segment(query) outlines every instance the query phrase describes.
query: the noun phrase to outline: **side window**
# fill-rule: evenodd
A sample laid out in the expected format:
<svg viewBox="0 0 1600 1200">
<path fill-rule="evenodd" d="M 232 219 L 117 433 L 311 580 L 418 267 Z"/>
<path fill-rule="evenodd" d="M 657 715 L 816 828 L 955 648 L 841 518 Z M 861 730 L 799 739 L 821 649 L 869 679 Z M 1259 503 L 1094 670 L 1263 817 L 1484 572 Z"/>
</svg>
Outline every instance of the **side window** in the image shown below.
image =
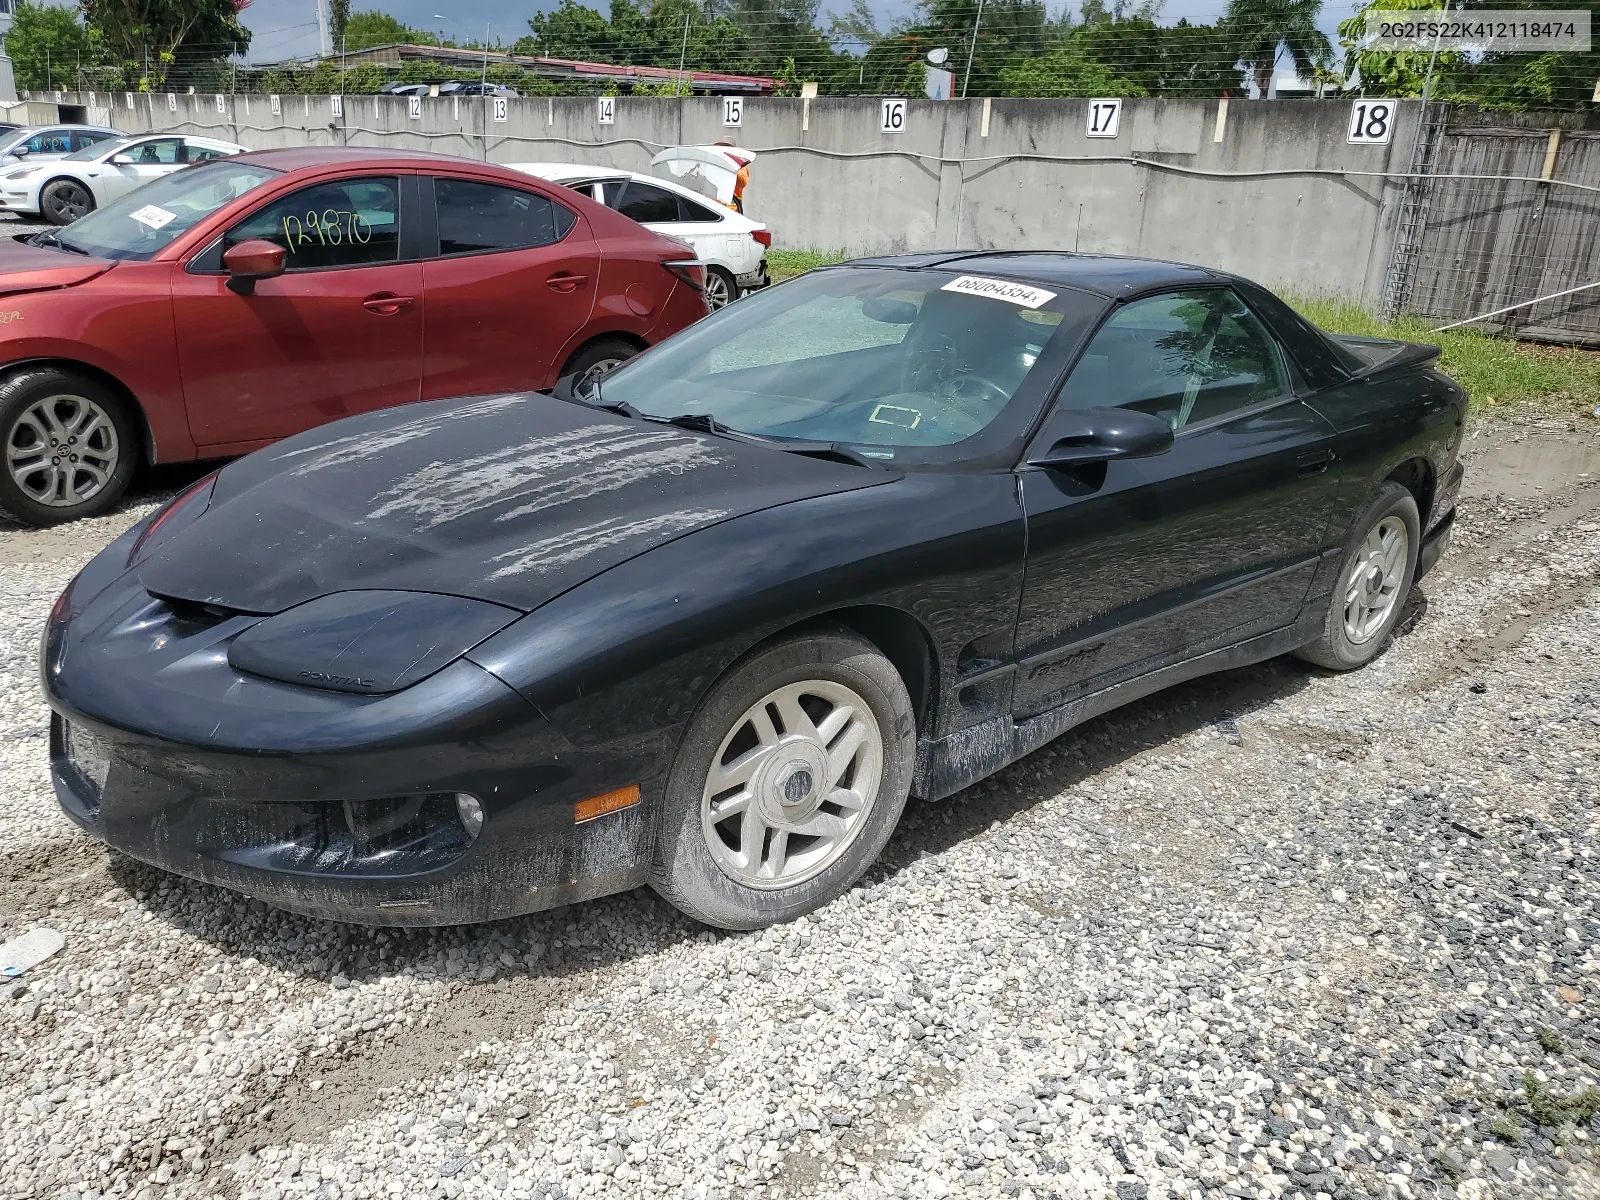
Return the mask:
<svg viewBox="0 0 1600 1200">
<path fill-rule="evenodd" d="M 176 165 L 184 162 L 182 140 L 177 138 L 147 140 L 128 147 L 120 153 L 133 159 L 133 165 Z"/>
<path fill-rule="evenodd" d="M 1168 294 L 1130 303 L 1117 310 L 1097 332 L 1063 388 L 1059 402 L 1065 408 L 1108 406 L 1133 408 L 1166 418 L 1177 431 L 1287 394 L 1288 385 L 1279 350 L 1264 327 L 1232 291 L 1219 289 Z"/>
<path fill-rule="evenodd" d="M 623 215 L 639 223 L 670 223 L 679 221 L 678 196 L 656 186 L 630 179 L 623 191 L 619 202 L 614 207 Z"/>
<path fill-rule="evenodd" d="M 489 251 L 503 251 L 544 246 L 559 241 L 571 227 L 575 218 L 571 211 L 542 195 L 513 188 L 481 182 L 437 177 L 434 181 L 438 220 L 439 252 L 441 256 Z"/>
<path fill-rule="evenodd" d="M 81 131 L 72 132 L 71 141 L 73 151 L 81 150 L 98 143 L 113 135 L 104 134 L 96 131 Z"/>
<path fill-rule="evenodd" d="M 720 214 L 707 207 L 680 195 L 677 198 L 680 210 L 680 219 L 687 222 L 717 222 L 722 220 L 725 213 Z"/>
<path fill-rule="evenodd" d="M 224 236 L 224 250 L 244 240 L 263 239 L 285 247 L 288 270 L 371 265 L 399 260 L 399 180 L 393 177 L 363 177 L 316 184 L 278 199 L 239 223 Z"/>
<path fill-rule="evenodd" d="M 30 154 L 65 154 L 71 151 L 71 137 L 69 132 L 64 130 L 46 130 L 34 135 L 26 144 Z"/>
<path fill-rule="evenodd" d="M 225 152 L 217 148 L 188 143 L 187 148 L 187 161 L 191 163 L 205 162 L 225 156 Z"/>
</svg>

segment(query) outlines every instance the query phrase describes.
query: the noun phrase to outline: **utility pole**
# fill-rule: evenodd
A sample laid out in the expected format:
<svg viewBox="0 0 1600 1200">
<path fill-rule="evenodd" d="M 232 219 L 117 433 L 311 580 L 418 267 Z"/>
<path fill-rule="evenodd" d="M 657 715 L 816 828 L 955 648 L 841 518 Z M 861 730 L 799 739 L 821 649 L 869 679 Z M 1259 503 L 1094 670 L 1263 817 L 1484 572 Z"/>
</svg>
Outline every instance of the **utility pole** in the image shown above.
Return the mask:
<svg viewBox="0 0 1600 1200">
<path fill-rule="evenodd" d="M 684 19 L 684 25 L 680 53 L 680 72 L 676 85 L 678 89 L 683 89 L 683 77 L 686 61 L 686 49 L 690 23 L 690 14 L 686 11 Z M 692 93 L 692 87 L 686 91 Z"/>
<path fill-rule="evenodd" d="M 971 41 L 969 48 L 969 55 L 964 74 L 962 88 L 962 98 L 966 98 L 976 43 L 978 37 L 984 0 L 979 0 L 975 18 Z"/>
<path fill-rule="evenodd" d="M 319 37 L 319 52 L 322 57 L 331 57 L 333 53 L 331 20 L 328 8 L 328 0 L 315 0 Z"/>
</svg>

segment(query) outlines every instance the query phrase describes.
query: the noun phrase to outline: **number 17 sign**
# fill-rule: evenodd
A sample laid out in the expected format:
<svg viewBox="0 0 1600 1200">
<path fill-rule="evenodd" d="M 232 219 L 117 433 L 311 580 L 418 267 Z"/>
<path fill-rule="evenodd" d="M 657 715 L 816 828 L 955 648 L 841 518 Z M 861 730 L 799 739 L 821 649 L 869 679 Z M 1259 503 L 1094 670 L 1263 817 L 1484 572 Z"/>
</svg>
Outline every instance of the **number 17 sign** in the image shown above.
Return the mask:
<svg viewBox="0 0 1600 1200">
<path fill-rule="evenodd" d="M 1086 131 L 1087 137 L 1110 138 L 1117 138 L 1120 121 L 1121 99 L 1103 99 L 1092 99 L 1089 103 Z"/>
</svg>

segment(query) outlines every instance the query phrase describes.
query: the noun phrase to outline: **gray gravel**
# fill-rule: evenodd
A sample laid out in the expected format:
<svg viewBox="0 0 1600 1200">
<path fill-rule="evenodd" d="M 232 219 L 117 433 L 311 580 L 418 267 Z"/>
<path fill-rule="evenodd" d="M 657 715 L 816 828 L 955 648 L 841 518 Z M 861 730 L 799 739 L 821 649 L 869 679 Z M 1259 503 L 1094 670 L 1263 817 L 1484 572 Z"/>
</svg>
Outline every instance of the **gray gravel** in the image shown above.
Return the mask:
<svg viewBox="0 0 1600 1200">
<path fill-rule="evenodd" d="M 807 920 L 753 935 L 710 934 L 643 892 L 485 927 L 404 934 L 308 921 L 111 857 L 53 812 L 33 656 L 39 622 L 87 549 L 132 519 L 133 509 L 74 532 L 0 532 L 0 685 L 11 700 L 0 722 L 0 935 L 43 922 L 67 934 L 67 949 L 0 996 L 0 1197 L 572 1197 L 580 1196 L 793 1197 L 1445 1197 L 1600 1196 L 1596 844 L 1600 725 L 1600 453 L 1592 420 L 1572 430 L 1527 414 L 1478 433 L 1458 548 L 1425 587 L 1401 638 L 1367 671 L 1338 678 L 1286 661 L 1199 681 L 1096 721 L 950 802 L 912 806 L 883 863 L 850 895 Z"/>
</svg>

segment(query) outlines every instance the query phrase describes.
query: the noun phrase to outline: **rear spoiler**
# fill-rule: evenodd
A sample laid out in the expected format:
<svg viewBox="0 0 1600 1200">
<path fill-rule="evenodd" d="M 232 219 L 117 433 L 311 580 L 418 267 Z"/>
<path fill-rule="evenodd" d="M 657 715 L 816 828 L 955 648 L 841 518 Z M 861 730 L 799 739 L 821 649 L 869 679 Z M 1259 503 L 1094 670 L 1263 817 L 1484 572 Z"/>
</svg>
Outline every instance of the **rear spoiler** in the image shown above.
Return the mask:
<svg viewBox="0 0 1600 1200">
<path fill-rule="evenodd" d="M 1354 373 L 1355 378 L 1367 378 L 1392 371 L 1422 368 L 1434 362 L 1441 355 L 1441 347 L 1397 340 L 1347 335 L 1332 335 L 1337 342 L 1351 352 L 1362 364 Z"/>
</svg>

